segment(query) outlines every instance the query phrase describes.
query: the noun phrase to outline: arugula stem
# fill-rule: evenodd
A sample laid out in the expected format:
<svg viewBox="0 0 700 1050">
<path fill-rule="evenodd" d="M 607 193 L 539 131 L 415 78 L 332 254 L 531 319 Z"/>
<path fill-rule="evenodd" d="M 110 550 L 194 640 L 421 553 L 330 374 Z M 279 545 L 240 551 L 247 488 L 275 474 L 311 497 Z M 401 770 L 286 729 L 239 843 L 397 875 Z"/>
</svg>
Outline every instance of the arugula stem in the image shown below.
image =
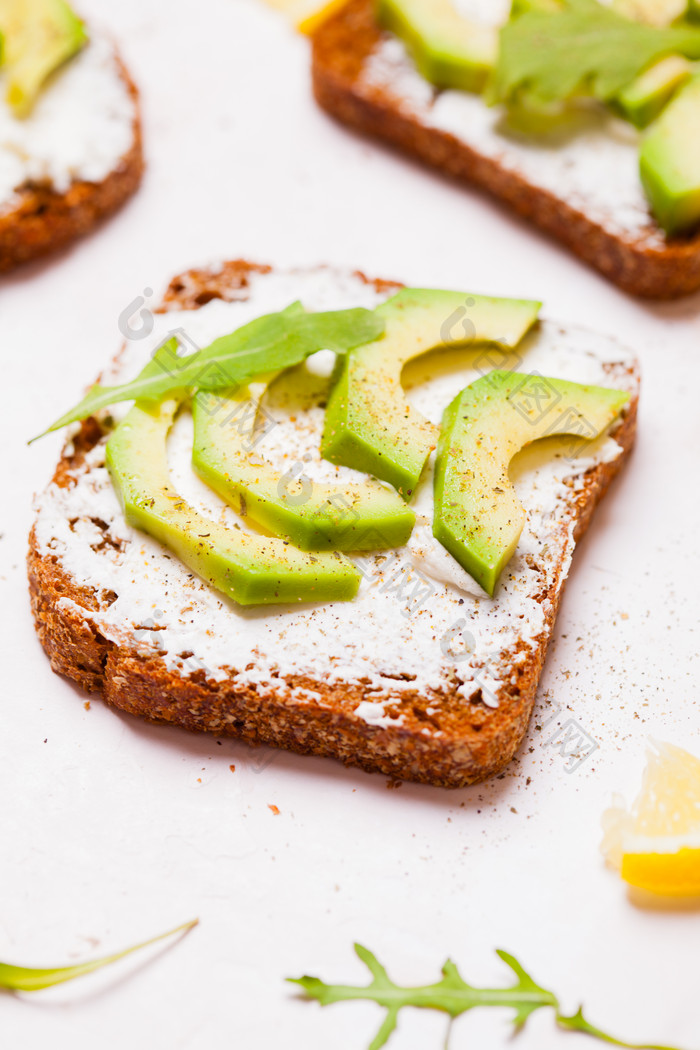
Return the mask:
<svg viewBox="0 0 700 1050">
<path fill-rule="evenodd" d="M 22 991 L 29 992 L 41 990 L 87 974 L 118 961 L 131 954 L 177 934 L 187 932 L 197 924 L 199 920 L 194 919 L 160 935 L 123 950 L 98 959 L 70 966 L 36 969 L 0 963 L 0 987 L 10 991 Z"/>
</svg>

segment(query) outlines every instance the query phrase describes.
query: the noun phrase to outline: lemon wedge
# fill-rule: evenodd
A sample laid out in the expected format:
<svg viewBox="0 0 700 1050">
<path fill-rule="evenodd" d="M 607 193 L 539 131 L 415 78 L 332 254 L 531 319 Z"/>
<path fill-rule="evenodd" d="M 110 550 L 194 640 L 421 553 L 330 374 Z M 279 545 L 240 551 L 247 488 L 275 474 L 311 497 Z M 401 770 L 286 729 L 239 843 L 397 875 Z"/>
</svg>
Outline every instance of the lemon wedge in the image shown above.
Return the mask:
<svg viewBox="0 0 700 1050">
<path fill-rule="evenodd" d="M 604 835 L 601 849 L 609 864 L 618 870 L 628 884 L 658 895 L 677 897 L 700 896 L 700 759 L 681 748 L 665 743 L 653 742 L 650 748 L 640 793 L 629 812 L 622 798 L 615 795 L 612 807 L 605 812 L 602 820 Z"/>
<path fill-rule="evenodd" d="M 267 4 L 285 14 L 290 20 L 302 33 L 311 34 L 329 14 L 344 4 L 348 0 L 332 0 L 324 2 L 320 0 L 266 0 Z"/>
</svg>

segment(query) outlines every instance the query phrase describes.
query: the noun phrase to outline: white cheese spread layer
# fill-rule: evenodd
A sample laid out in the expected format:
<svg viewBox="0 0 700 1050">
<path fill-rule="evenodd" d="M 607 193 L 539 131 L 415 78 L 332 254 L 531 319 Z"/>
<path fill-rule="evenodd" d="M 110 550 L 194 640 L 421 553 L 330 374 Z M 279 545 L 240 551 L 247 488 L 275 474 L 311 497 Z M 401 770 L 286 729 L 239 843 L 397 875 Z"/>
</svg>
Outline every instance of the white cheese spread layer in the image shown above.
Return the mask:
<svg viewBox="0 0 700 1050">
<path fill-rule="evenodd" d="M 5 80 L 0 75 L 0 211 L 10 210 L 16 202 L 16 192 L 28 184 L 48 185 L 59 193 L 64 193 L 74 181 L 100 182 L 119 166 L 121 158 L 129 151 L 133 141 L 136 105 L 121 74 L 114 48 L 108 40 L 97 36 L 91 40 L 81 52 L 53 74 L 28 117 L 19 120 L 5 101 Z"/>
</svg>

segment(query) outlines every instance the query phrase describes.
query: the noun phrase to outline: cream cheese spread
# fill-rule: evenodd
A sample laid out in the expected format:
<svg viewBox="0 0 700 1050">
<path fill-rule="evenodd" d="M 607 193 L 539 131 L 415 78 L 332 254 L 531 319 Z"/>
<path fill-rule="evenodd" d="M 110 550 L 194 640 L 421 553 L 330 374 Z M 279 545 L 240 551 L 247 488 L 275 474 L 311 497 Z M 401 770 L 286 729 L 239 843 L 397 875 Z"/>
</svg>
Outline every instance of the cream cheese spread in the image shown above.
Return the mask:
<svg viewBox="0 0 700 1050">
<path fill-rule="evenodd" d="M 0 75 L 0 211 L 10 210 L 16 202 L 16 191 L 28 184 L 48 185 L 59 193 L 65 193 L 74 181 L 100 182 L 119 166 L 120 161 L 132 145 L 137 114 L 136 104 L 121 73 L 114 48 L 108 40 L 98 36 L 90 40 L 84 49 L 52 75 L 28 117 L 18 119 L 5 101 L 5 83 Z"/>
</svg>

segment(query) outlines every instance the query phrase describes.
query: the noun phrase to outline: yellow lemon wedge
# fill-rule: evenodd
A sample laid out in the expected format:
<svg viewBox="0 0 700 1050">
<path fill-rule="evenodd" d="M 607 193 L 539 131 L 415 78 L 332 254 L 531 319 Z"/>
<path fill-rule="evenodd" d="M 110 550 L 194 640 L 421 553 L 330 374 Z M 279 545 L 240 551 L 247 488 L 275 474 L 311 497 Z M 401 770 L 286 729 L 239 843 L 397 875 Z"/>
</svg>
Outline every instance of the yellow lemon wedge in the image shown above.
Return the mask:
<svg viewBox="0 0 700 1050">
<path fill-rule="evenodd" d="M 288 18 L 302 33 L 311 34 L 332 11 L 337 9 L 348 0 L 332 0 L 324 2 L 317 0 L 266 0 L 268 5 L 285 14 Z"/>
<path fill-rule="evenodd" d="M 619 871 L 624 881 L 631 885 L 655 894 L 672 897 L 700 896 L 700 759 L 681 748 L 665 743 L 653 742 L 649 750 L 641 790 L 629 812 L 622 798 L 615 796 L 612 807 L 605 812 L 602 820 L 604 835 L 601 849 L 609 864 Z"/>
</svg>

